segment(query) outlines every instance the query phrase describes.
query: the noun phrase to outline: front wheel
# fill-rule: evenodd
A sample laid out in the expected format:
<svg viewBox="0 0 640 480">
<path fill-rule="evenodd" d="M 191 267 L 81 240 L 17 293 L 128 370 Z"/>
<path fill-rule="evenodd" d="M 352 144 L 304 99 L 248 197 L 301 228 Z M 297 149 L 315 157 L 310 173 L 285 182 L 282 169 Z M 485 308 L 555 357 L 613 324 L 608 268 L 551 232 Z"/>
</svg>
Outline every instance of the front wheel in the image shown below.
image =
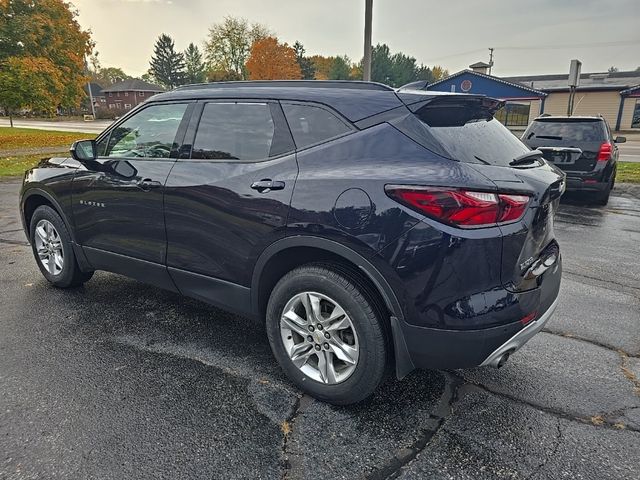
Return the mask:
<svg viewBox="0 0 640 480">
<path fill-rule="evenodd" d="M 374 303 L 356 281 L 325 265 L 312 264 L 297 268 L 283 277 L 272 290 L 267 309 L 267 332 L 273 353 L 286 374 L 300 389 L 321 400 L 338 405 L 354 404 L 370 396 L 383 379 L 387 360 L 387 345 L 381 316 Z"/>
<path fill-rule="evenodd" d="M 94 272 L 82 272 L 78 266 L 72 246 L 70 235 L 62 219 L 55 210 L 48 206 L 44 205 L 37 208 L 33 214 L 30 225 L 30 236 L 33 253 L 41 272 L 46 279 L 55 286 L 65 288 L 77 286 L 89 280 Z"/>
</svg>

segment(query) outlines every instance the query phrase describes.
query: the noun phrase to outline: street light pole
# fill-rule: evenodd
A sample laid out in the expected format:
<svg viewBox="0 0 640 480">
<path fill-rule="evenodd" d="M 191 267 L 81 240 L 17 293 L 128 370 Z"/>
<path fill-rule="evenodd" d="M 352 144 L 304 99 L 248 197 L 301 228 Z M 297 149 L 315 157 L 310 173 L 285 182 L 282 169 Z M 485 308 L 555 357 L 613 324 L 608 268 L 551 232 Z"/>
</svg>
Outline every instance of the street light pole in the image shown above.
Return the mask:
<svg viewBox="0 0 640 480">
<path fill-rule="evenodd" d="M 365 17 L 364 40 L 363 76 L 363 81 L 371 81 L 371 55 L 372 57 L 371 49 L 372 27 L 372 16 L 373 0 L 365 0 Z"/>
</svg>

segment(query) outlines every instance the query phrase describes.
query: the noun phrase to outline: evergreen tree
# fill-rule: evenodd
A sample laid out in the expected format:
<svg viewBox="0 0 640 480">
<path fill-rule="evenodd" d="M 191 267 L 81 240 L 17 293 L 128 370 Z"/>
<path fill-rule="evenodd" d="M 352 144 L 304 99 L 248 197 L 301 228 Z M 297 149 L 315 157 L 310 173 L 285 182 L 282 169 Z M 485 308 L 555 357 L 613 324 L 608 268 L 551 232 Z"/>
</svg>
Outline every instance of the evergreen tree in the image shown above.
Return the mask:
<svg viewBox="0 0 640 480">
<path fill-rule="evenodd" d="M 351 63 L 349 57 L 345 55 L 346 56 L 338 56 L 334 58 L 333 64 L 329 73 L 329 79 L 334 80 L 349 80 L 351 73 Z"/>
<path fill-rule="evenodd" d="M 300 68 L 302 75 L 302 79 L 307 80 L 311 80 L 315 79 L 315 74 L 316 72 L 314 64 L 311 58 L 305 56 L 305 50 L 302 42 L 296 41 L 293 46 L 296 54 L 296 60 Z"/>
<path fill-rule="evenodd" d="M 191 42 L 184 53 L 185 65 L 185 80 L 187 84 L 197 83 L 201 83 L 205 81 L 206 74 L 205 73 L 205 67 L 203 61 L 203 57 L 198 47 Z"/>
<path fill-rule="evenodd" d="M 154 78 L 164 86 L 168 88 L 172 88 L 184 84 L 185 72 L 185 60 L 183 54 L 175 51 L 174 42 L 170 36 L 162 33 L 156 42 L 153 55 L 150 64 L 150 70 Z"/>
</svg>

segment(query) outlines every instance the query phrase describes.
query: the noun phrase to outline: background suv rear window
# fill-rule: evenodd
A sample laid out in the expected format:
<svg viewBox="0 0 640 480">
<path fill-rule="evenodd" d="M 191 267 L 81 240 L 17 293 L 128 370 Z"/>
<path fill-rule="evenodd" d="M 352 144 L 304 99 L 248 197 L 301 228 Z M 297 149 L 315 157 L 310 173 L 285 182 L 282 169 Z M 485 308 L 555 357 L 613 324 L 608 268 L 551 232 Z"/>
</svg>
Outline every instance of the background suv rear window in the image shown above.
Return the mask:
<svg viewBox="0 0 640 480">
<path fill-rule="evenodd" d="M 282 104 L 285 115 L 295 141 L 297 148 L 302 148 L 306 146 L 322 142 L 334 137 L 347 133 L 351 130 L 344 122 L 330 112 L 322 108 L 308 105 L 292 104 Z"/>
<path fill-rule="evenodd" d="M 203 110 L 192 150 L 192 159 L 199 159 L 259 160 L 269 158 L 275 129 L 269 105 L 261 103 L 207 103 Z"/>
<path fill-rule="evenodd" d="M 604 141 L 606 137 L 603 122 L 599 121 L 544 121 L 538 120 L 533 122 L 523 138 L 526 140 L 536 138 L 541 138 L 555 140 L 565 140 L 591 142 Z"/>
</svg>

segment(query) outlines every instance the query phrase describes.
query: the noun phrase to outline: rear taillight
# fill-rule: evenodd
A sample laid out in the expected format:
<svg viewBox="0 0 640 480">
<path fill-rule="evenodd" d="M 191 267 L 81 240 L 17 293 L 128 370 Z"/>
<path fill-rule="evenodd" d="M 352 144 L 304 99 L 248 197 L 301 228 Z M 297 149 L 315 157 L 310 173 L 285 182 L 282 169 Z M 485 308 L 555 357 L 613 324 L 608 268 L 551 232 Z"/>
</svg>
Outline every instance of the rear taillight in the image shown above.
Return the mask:
<svg viewBox="0 0 640 480">
<path fill-rule="evenodd" d="M 523 217 L 530 200 L 529 195 L 515 194 L 482 192 L 434 187 L 394 186 L 387 186 L 386 191 L 389 196 L 404 205 L 423 214 L 443 222 L 464 228 L 474 228 L 494 226 L 500 223 L 506 223 L 518 221 Z"/>
<path fill-rule="evenodd" d="M 612 144 L 607 142 L 601 144 L 597 157 L 597 161 L 608 161 L 611 157 L 613 149 Z"/>
</svg>

